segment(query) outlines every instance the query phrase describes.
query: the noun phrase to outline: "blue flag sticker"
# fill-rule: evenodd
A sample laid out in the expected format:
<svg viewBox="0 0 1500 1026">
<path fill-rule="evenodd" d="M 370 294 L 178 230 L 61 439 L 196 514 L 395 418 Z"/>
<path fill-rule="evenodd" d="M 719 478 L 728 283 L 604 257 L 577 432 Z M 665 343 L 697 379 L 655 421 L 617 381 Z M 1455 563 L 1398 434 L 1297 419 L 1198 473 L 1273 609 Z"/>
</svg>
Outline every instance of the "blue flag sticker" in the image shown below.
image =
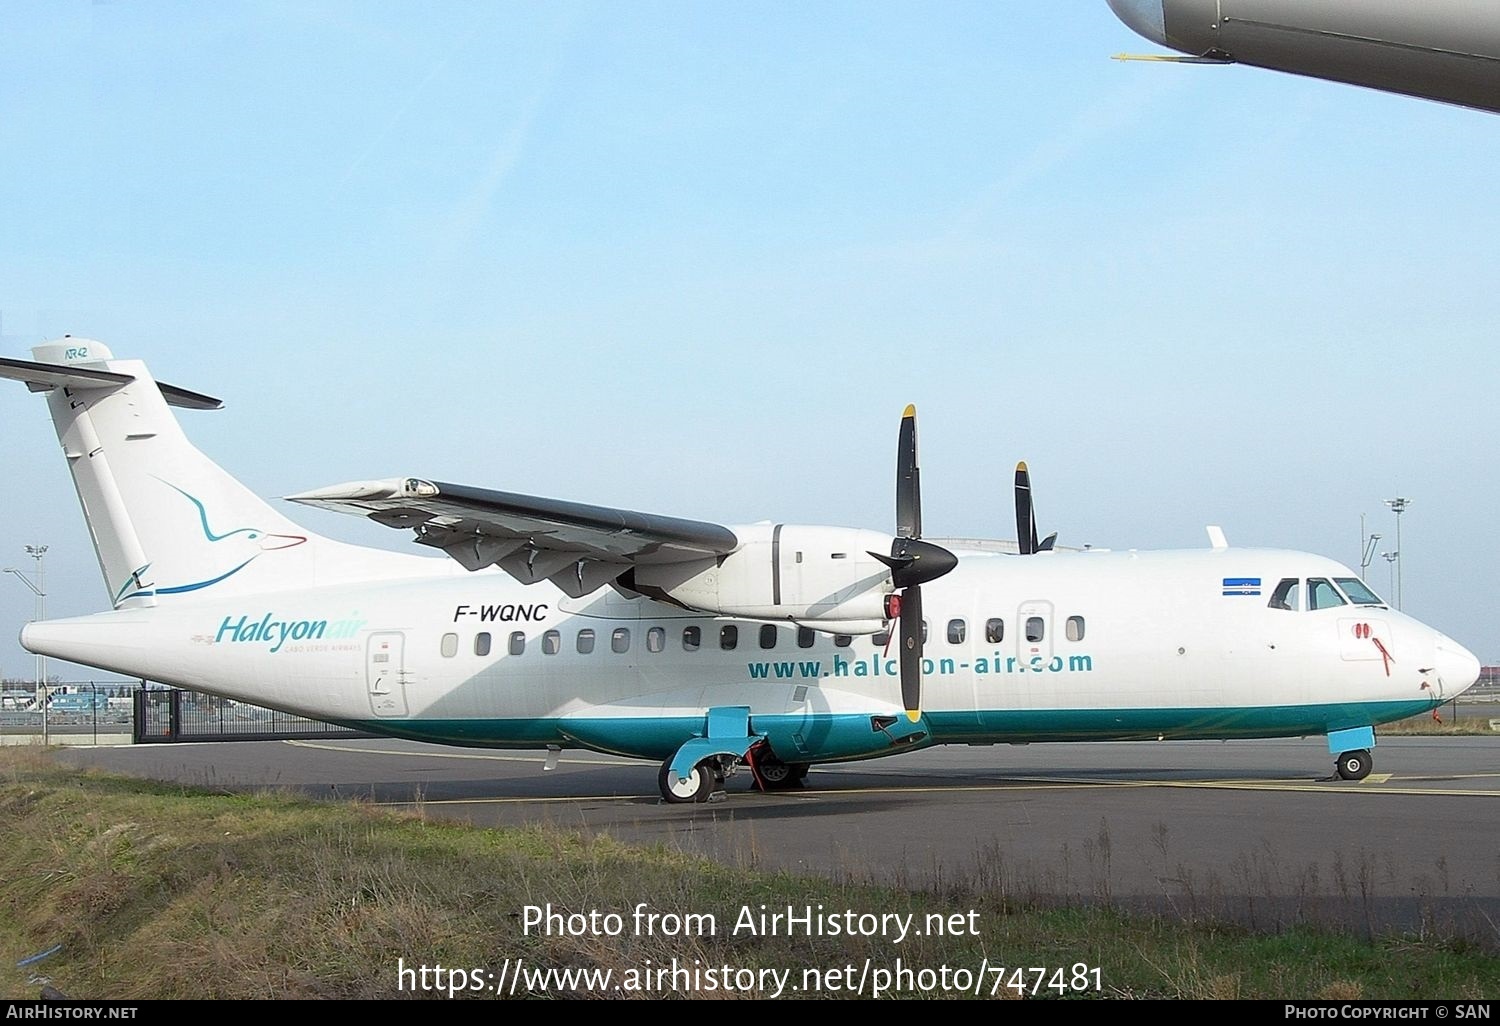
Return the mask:
<svg viewBox="0 0 1500 1026">
<path fill-rule="evenodd" d="M 1222 592 L 1223 596 L 1259 596 L 1261 592 L 1261 578 L 1223 578 Z"/>
</svg>

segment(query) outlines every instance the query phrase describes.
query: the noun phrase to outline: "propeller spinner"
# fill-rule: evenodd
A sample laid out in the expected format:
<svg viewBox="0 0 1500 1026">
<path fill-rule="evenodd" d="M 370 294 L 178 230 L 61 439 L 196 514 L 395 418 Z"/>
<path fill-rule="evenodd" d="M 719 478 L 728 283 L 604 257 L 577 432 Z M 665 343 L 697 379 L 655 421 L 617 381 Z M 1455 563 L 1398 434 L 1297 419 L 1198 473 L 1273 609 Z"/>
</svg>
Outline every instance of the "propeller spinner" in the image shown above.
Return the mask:
<svg viewBox="0 0 1500 1026">
<path fill-rule="evenodd" d="M 899 619 L 900 671 L 903 705 L 911 722 L 920 720 L 923 647 L 923 619 L 921 585 L 940 577 L 955 568 L 959 560 L 951 551 L 921 540 L 920 473 L 917 460 L 916 409 L 910 404 L 904 412 L 899 433 L 896 490 L 896 532 L 889 555 L 870 553 L 891 569 L 892 582 L 899 592 L 886 599 L 887 619 Z"/>
</svg>

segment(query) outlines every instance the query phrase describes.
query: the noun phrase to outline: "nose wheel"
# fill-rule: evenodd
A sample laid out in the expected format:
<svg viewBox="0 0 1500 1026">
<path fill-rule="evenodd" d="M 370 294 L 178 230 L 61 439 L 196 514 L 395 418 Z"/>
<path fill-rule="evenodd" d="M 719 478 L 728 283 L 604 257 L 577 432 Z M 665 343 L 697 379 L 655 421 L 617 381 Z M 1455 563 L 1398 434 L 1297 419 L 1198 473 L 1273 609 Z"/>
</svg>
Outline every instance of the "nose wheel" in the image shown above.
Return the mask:
<svg viewBox="0 0 1500 1026">
<path fill-rule="evenodd" d="M 1337 775 L 1344 780 L 1361 780 L 1367 777 L 1371 771 L 1373 764 L 1372 753 L 1368 750 L 1361 749 L 1341 753 L 1337 758 L 1335 766 Z"/>
</svg>

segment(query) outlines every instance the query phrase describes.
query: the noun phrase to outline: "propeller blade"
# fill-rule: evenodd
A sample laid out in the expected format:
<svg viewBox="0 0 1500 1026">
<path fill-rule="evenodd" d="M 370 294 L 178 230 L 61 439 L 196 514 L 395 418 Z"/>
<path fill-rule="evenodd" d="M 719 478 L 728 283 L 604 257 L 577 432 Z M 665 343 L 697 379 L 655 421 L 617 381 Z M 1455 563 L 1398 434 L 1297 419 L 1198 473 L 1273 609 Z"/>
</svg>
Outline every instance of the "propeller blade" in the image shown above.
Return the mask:
<svg viewBox="0 0 1500 1026">
<path fill-rule="evenodd" d="M 1053 532 L 1042 540 L 1037 550 L 1039 552 L 1043 552 L 1052 551 L 1058 536 L 1057 532 Z"/>
<path fill-rule="evenodd" d="M 900 623 L 901 646 L 900 651 L 900 668 L 902 699 L 909 720 L 914 723 L 920 720 L 923 646 L 922 631 L 923 617 L 920 587 L 912 586 L 903 591 L 901 600 Z"/>
<path fill-rule="evenodd" d="M 1040 551 L 1037 535 L 1037 531 L 1028 468 L 1023 460 L 1017 464 L 1015 475 L 1015 498 L 1018 550 L 1021 555 L 1028 555 Z"/>
<path fill-rule="evenodd" d="M 921 538 L 921 508 L 919 471 L 917 463 L 916 414 L 914 405 L 908 405 L 903 413 L 898 440 L 898 460 L 896 484 L 896 535 L 907 538 Z"/>
</svg>

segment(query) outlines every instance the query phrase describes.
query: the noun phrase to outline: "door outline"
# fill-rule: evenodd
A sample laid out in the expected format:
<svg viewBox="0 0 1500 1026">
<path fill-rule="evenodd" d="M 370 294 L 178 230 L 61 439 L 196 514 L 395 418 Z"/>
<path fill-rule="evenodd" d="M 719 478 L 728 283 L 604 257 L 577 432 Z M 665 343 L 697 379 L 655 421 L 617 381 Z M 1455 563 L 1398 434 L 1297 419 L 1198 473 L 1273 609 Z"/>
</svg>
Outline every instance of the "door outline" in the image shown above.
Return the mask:
<svg viewBox="0 0 1500 1026">
<path fill-rule="evenodd" d="M 367 692 L 372 714 L 382 718 L 402 718 L 408 715 L 406 692 L 407 673 L 404 664 L 404 633 L 397 631 L 372 632 L 367 642 L 365 663 L 366 669 Z"/>
<path fill-rule="evenodd" d="M 1053 657 L 1054 643 L 1054 608 L 1052 602 L 1045 600 L 1029 600 L 1019 605 L 1015 628 L 1017 664 L 1029 672 L 1048 668 Z M 1043 622 L 1043 639 L 1037 642 L 1028 641 L 1026 634 L 1026 623 L 1030 617 L 1040 617 Z"/>
</svg>

